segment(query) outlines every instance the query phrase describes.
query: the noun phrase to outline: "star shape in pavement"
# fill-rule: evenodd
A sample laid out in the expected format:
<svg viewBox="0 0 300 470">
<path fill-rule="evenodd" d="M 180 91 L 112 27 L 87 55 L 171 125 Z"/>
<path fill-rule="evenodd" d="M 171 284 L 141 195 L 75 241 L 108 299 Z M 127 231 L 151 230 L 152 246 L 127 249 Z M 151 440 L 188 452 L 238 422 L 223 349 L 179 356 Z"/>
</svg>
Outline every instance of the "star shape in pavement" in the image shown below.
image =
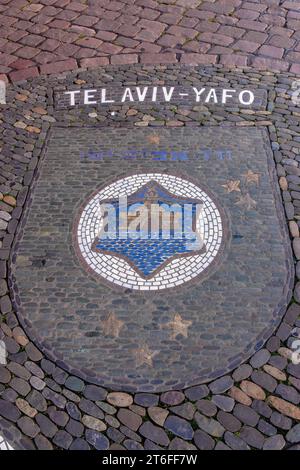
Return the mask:
<svg viewBox="0 0 300 470">
<path fill-rule="evenodd" d="M 135 352 L 134 353 L 134 354 L 136 362 L 136 366 L 138 367 L 145 364 L 149 366 L 149 367 L 153 367 L 153 358 L 160 352 L 156 350 L 152 351 L 150 350 L 148 345 L 146 344 L 133 351 Z"/>
<path fill-rule="evenodd" d="M 244 195 L 240 196 L 239 200 L 235 204 L 241 207 L 247 209 L 245 210 L 250 210 L 255 208 L 257 204 L 257 202 L 251 198 L 251 197 L 248 192 L 246 195 Z"/>
<path fill-rule="evenodd" d="M 183 320 L 180 314 L 176 313 L 175 313 L 172 321 L 168 322 L 166 325 L 167 328 L 171 329 L 170 335 L 170 339 L 174 340 L 179 334 L 187 338 L 188 334 L 188 329 L 189 327 L 192 323 L 192 321 Z"/>
<path fill-rule="evenodd" d="M 147 137 L 147 139 L 149 143 L 158 145 L 160 142 L 160 137 L 156 134 L 152 134 Z"/>
<path fill-rule="evenodd" d="M 108 336 L 119 337 L 120 332 L 124 324 L 124 322 L 118 319 L 114 313 L 110 312 L 107 316 L 105 320 L 102 321 L 103 332 L 105 336 Z"/>
<path fill-rule="evenodd" d="M 246 183 L 252 183 L 252 182 L 257 184 L 257 185 L 259 184 L 260 174 L 258 173 L 254 173 L 252 170 L 248 170 L 243 176 Z"/>
<path fill-rule="evenodd" d="M 241 191 L 239 187 L 240 183 L 240 180 L 230 180 L 225 184 L 221 186 L 228 190 L 226 191 L 229 193 L 235 191 L 239 192 Z"/>
</svg>

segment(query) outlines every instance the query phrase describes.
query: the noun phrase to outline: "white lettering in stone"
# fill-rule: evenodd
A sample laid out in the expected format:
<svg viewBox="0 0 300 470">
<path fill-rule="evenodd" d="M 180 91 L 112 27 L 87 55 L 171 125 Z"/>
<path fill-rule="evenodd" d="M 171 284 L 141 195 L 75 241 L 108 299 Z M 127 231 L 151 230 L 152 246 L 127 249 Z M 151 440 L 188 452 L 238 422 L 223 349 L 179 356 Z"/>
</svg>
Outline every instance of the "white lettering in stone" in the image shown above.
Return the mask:
<svg viewBox="0 0 300 470">
<path fill-rule="evenodd" d="M 251 105 L 255 99 L 254 94 L 252 91 L 248 90 L 244 90 L 239 93 L 239 100 L 241 104 L 246 105 Z M 247 102 L 244 98 L 244 96 L 245 94 L 249 94 L 249 98 Z"/>
<path fill-rule="evenodd" d="M 80 90 L 74 90 L 72 91 L 68 91 L 63 93 L 69 95 L 70 95 L 70 106 L 75 106 L 75 94 L 80 93 Z"/>
<path fill-rule="evenodd" d="M 101 103 L 103 104 L 110 103 L 114 103 L 115 101 L 116 100 L 112 100 L 106 99 L 106 90 L 104 87 L 101 91 Z"/>
<path fill-rule="evenodd" d="M 136 87 L 136 90 L 138 98 L 139 101 L 142 102 L 145 100 L 147 92 L 148 92 L 148 86 L 147 86 L 143 88 L 143 90 L 142 92 L 140 87 Z"/>
<path fill-rule="evenodd" d="M 131 89 L 130 88 L 126 88 L 122 97 L 121 102 L 125 102 L 128 98 L 129 100 L 129 101 L 133 102 L 134 100 Z"/>
<path fill-rule="evenodd" d="M 236 93 L 236 90 L 234 89 L 223 89 L 222 92 L 222 104 L 226 104 L 227 102 L 227 98 L 231 98 L 233 97 L 233 93 Z"/>
<path fill-rule="evenodd" d="M 195 88 L 194 86 L 193 89 L 196 95 L 196 102 L 200 102 L 201 95 L 205 90 L 205 88 L 200 89 L 202 90 L 197 90 L 196 86 Z"/>
<path fill-rule="evenodd" d="M 169 102 L 171 99 L 174 91 L 174 87 L 170 87 L 169 91 L 168 92 L 166 87 L 162 87 L 164 98 L 166 102 Z"/>
<path fill-rule="evenodd" d="M 156 102 L 157 96 L 157 87 L 155 87 L 157 86 L 153 87 L 152 97 L 152 101 L 155 102 Z"/>
<path fill-rule="evenodd" d="M 205 103 L 208 103 L 213 96 L 213 101 L 214 103 L 218 103 L 218 100 L 215 89 L 213 87 L 209 92 L 205 100 Z"/>
<path fill-rule="evenodd" d="M 84 90 L 84 104 L 97 104 L 97 101 L 93 100 L 94 96 L 95 98 L 95 93 L 98 91 L 94 89 L 92 90 Z"/>
</svg>

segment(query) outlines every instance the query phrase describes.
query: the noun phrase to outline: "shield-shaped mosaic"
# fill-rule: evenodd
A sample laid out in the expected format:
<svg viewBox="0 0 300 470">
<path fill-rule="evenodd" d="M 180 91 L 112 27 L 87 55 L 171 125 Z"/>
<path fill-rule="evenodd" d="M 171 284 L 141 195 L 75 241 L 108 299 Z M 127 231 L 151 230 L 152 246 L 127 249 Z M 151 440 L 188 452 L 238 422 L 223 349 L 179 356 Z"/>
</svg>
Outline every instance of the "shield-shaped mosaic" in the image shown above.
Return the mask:
<svg viewBox="0 0 300 470">
<path fill-rule="evenodd" d="M 174 129 L 128 128 L 56 128 L 51 130 L 14 250 L 11 272 L 15 295 L 14 300 L 20 319 L 48 357 L 59 359 L 64 367 L 97 383 L 129 390 L 158 391 L 194 385 L 222 375 L 244 361 L 266 341 L 280 321 L 289 299 L 292 268 L 288 240 L 268 135 L 264 129 L 238 129 L 215 127 Z"/>
</svg>

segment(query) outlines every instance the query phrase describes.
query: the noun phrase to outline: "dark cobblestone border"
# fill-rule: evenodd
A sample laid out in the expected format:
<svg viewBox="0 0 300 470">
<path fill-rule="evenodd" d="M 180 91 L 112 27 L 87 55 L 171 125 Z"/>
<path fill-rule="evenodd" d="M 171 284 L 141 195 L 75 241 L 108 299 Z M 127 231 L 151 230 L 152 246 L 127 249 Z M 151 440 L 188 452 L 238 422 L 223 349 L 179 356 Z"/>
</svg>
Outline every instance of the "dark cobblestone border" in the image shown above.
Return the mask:
<svg viewBox="0 0 300 470">
<path fill-rule="evenodd" d="M 94 72 L 77 71 L 64 77 L 34 79 L 31 83 L 23 82 L 9 89 L 8 106 L 4 107 L 0 116 L 3 141 L 1 154 L 0 207 L 2 245 L 0 249 L 0 296 L 1 322 L 0 338 L 5 341 L 9 355 L 7 367 L 0 366 L 0 407 L 1 425 L 5 437 L 19 448 L 34 449 L 160 449 L 267 449 L 300 448 L 300 366 L 290 363 L 292 340 L 300 333 L 300 283 L 296 282 L 292 302 L 277 330 L 249 361 L 228 374 L 208 384 L 160 394 L 111 392 L 101 387 L 86 383 L 76 376 L 67 374 L 59 360 L 55 363 L 46 359 L 26 336 L 13 312 L 7 285 L 7 263 L 16 230 L 49 127 L 53 122 L 60 126 L 63 119 L 75 126 L 82 121 L 86 122 L 87 110 L 54 111 L 51 100 L 51 88 L 58 84 L 67 86 L 77 80 L 92 82 L 96 75 L 98 81 L 105 70 Z M 93 122 L 110 123 L 122 126 L 125 119 L 135 125 L 199 126 L 204 125 L 264 126 L 268 128 L 294 250 L 295 260 L 300 259 L 300 203 L 300 167 L 299 107 L 294 106 L 290 97 L 291 84 L 296 77 L 292 74 L 259 73 L 250 69 L 232 71 L 218 66 L 208 69 L 179 69 L 172 67 L 156 67 L 156 77 L 168 82 L 168 76 L 177 73 L 180 80 L 190 76 L 195 78 L 203 73 L 222 79 L 222 84 L 249 81 L 268 90 L 268 106 L 266 111 L 243 112 L 235 108 L 230 110 L 196 106 L 191 109 L 172 109 L 167 105 L 158 111 L 145 106 L 141 111 L 124 106 L 114 108 L 119 114 L 113 118 L 105 108 L 97 109 L 98 117 L 88 117 Z M 114 68 L 115 79 L 126 81 L 127 68 Z M 145 68 L 149 81 L 153 80 L 153 69 Z M 297 260 L 296 277 L 300 277 L 300 264 Z"/>
</svg>

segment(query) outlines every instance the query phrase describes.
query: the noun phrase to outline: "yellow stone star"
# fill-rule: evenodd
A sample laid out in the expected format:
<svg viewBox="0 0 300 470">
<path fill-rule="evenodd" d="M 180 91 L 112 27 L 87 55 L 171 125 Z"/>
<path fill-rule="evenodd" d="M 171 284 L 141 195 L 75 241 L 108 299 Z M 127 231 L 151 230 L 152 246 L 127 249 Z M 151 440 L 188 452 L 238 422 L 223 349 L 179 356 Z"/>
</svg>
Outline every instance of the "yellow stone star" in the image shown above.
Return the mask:
<svg viewBox="0 0 300 470">
<path fill-rule="evenodd" d="M 239 200 L 234 204 L 241 207 L 247 209 L 245 210 L 250 210 L 255 208 L 257 204 L 257 202 L 251 198 L 251 197 L 248 192 L 246 195 L 244 195 L 240 196 Z"/>
<path fill-rule="evenodd" d="M 192 321 L 183 320 L 180 314 L 176 313 L 175 313 L 172 321 L 168 322 L 165 326 L 173 331 L 170 332 L 170 339 L 174 340 L 179 334 L 187 338 L 188 334 L 188 329 L 189 327 L 192 323 Z"/>
<path fill-rule="evenodd" d="M 118 319 L 114 313 L 110 312 L 102 323 L 103 331 L 104 335 L 107 336 L 119 337 L 120 332 L 124 324 L 124 322 Z"/>
<path fill-rule="evenodd" d="M 156 350 L 152 351 L 150 350 L 147 344 L 145 344 L 139 348 L 134 351 L 135 360 L 136 362 L 136 366 L 138 367 L 145 364 L 149 366 L 149 367 L 153 367 L 153 358 L 160 352 Z"/>
<path fill-rule="evenodd" d="M 256 173 L 255 174 L 252 170 L 248 170 L 243 176 L 246 183 L 252 183 L 252 182 L 257 184 L 257 185 L 259 184 L 260 174 Z"/>
<path fill-rule="evenodd" d="M 160 142 L 160 137 L 156 134 L 152 134 L 154 135 L 149 135 L 147 138 L 148 142 L 152 144 L 158 145 Z"/>
<path fill-rule="evenodd" d="M 234 191 L 240 192 L 241 191 L 239 187 L 240 183 L 240 180 L 230 180 L 225 184 L 221 186 L 228 190 L 226 191 L 229 193 L 230 193 Z"/>
</svg>

